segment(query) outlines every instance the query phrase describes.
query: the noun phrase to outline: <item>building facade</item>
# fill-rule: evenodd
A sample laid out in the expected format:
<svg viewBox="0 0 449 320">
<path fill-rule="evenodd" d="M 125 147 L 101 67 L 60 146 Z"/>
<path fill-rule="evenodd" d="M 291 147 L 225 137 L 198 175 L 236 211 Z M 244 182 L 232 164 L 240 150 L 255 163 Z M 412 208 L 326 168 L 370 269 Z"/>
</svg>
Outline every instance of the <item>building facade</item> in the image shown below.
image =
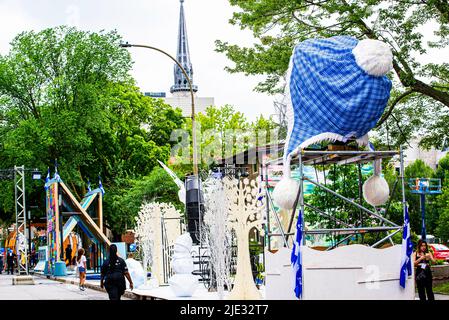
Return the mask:
<svg viewBox="0 0 449 320">
<path fill-rule="evenodd" d="M 415 139 L 410 142 L 410 147 L 404 150 L 404 166 L 406 167 L 418 159 L 422 161 L 434 170 L 438 167 L 438 163 L 442 157 L 444 157 L 447 153 L 447 151 L 443 151 L 432 148 L 428 150 L 425 150 L 419 147 L 419 139 Z"/>
</svg>

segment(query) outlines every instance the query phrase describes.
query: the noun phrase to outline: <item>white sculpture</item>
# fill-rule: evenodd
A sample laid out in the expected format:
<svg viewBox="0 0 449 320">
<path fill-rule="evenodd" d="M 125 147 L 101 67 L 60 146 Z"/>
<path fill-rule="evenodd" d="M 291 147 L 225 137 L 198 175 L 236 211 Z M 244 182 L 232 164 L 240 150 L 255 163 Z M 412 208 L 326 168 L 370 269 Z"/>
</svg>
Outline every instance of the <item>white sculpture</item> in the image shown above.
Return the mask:
<svg viewBox="0 0 449 320">
<path fill-rule="evenodd" d="M 127 264 L 128 271 L 130 275 L 134 285 L 134 288 L 138 288 L 145 284 L 146 276 L 146 274 L 142 266 L 139 262 L 132 258 L 129 258 L 125 260 L 126 266 Z M 128 282 L 127 281 L 127 286 L 129 286 Z"/>
<path fill-rule="evenodd" d="M 198 278 L 191 274 L 194 268 L 193 259 L 190 253 L 192 248 L 192 240 L 189 233 L 185 233 L 176 239 L 174 246 L 174 253 L 172 259 L 171 265 L 175 274 L 169 278 L 168 282 L 175 295 L 178 297 L 191 297 L 198 286 Z"/>
<path fill-rule="evenodd" d="M 204 182 L 205 212 L 201 235 L 209 250 L 210 264 L 210 278 L 215 282 L 219 299 L 223 299 L 224 295 L 224 287 L 231 288 L 230 277 L 231 249 L 231 234 L 229 226 L 228 217 L 229 213 L 228 209 L 229 205 L 225 193 L 223 180 L 212 177 L 210 177 Z"/>
<path fill-rule="evenodd" d="M 158 160 L 157 160 L 162 167 L 172 178 L 174 182 L 175 182 L 179 189 L 178 192 L 178 197 L 180 201 L 184 204 L 186 204 L 186 192 L 184 183 L 180 180 L 174 172 L 168 168 L 165 164 Z"/>
<path fill-rule="evenodd" d="M 232 227 L 235 231 L 237 236 L 237 269 L 233 288 L 227 299 L 252 300 L 261 299 L 261 295 L 254 282 L 251 267 L 249 251 L 249 233 L 252 228 L 261 226 L 262 211 L 265 207 L 265 203 L 262 203 L 261 198 L 256 180 L 250 180 L 246 178 L 241 181 L 229 178 L 224 178 L 225 193 L 228 202 L 229 218 Z"/>
<path fill-rule="evenodd" d="M 143 255 L 143 263 L 145 272 L 149 268 L 151 271 L 151 277 L 149 285 L 151 287 L 159 286 L 163 281 L 163 266 L 162 257 L 163 253 L 162 236 L 162 222 L 163 217 L 179 217 L 180 213 L 172 204 L 162 203 L 147 203 L 141 206 L 141 210 L 136 218 L 136 236 L 139 242 L 139 247 Z M 173 234 L 172 230 L 169 235 Z"/>
</svg>

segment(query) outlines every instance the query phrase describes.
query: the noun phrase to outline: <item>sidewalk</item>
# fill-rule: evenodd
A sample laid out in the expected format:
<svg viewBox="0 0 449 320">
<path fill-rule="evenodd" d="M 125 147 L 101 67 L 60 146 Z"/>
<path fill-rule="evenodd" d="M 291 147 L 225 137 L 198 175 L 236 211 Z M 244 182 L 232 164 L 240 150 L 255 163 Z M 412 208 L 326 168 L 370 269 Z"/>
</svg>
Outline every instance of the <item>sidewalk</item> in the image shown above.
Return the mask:
<svg viewBox="0 0 449 320">
<path fill-rule="evenodd" d="M 51 276 L 50 279 L 56 281 L 67 284 L 70 284 L 78 286 L 79 284 L 79 280 L 75 274 L 74 274 L 63 277 L 57 277 Z M 107 295 L 106 289 L 100 289 L 100 280 L 85 280 L 85 287 L 94 290 L 102 292 Z M 123 296 L 123 298 L 134 300 L 140 300 L 140 297 L 129 290 L 126 290 Z M 435 293 L 435 300 L 449 300 L 449 295 L 439 294 Z M 46 276 L 38 274 L 33 275 L 39 278 L 47 278 Z M 417 293 L 414 300 L 419 300 Z"/>
<path fill-rule="evenodd" d="M 41 277 L 33 276 L 35 285 L 13 285 L 12 283 L 13 275 L 0 275 L 0 300 L 108 300 L 108 295 L 102 292 L 88 288 L 84 291 L 79 290 L 78 285 L 76 285 L 54 281 L 45 277 Z"/>
<path fill-rule="evenodd" d="M 62 277 L 58 277 L 50 276 L 49 279 L 52 280 L 67 284 L 72 284 L 78 286 L 79 284 L 79 278 L 74 274 L 70 275 L 69 275 Z M 102 292 L 106 294 L 107 296 L 107 294 L 106 290 L 101 288 L 100 285 L 100 280 L 88 280 L 86 279 L 85 283 L 85 287 L 94 290 Z M 134 300 L 138 300 L 138 297 L 130 291 L 128 290 L 127 289 L 122 297 Z M 40 274 L 36 274 L 33 276 L 37 277 L 42 278 L 47 278 L 47 276 Z"/>
</svg>

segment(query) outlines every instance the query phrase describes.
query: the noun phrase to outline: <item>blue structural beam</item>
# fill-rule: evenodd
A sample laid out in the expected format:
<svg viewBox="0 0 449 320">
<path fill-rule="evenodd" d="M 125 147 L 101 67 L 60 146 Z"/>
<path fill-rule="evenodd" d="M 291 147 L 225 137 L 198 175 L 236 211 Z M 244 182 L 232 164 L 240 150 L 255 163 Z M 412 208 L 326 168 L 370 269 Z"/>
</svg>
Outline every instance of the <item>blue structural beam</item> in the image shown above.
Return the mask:
<svg viewBox="0 0 449 320">
<path fill-rule="evenodd" d="M 441 185 L 441 179 L 433 178 L 413 178 L 408 180 L 409 189 L 412 194 L 419 194 L 420 196 L 421 218 L 422 222 L 421 231 L 421 238 L 426 241 L 426 235 L 425 212 L 425 200 L 426 195 L 438 194 L 442 194 Z"/>
<path fill-rule="evenodd" d="M 63 230 L 63 241 L 65 241 L 72 230 L 74 229 L 78 222 L 78 221 L 75 217 L 77 216 L 71 216 L 68 220 L 64 225 Z"/>
<path fill-rule="evenodd" d="M 421 236 L 422 240 L 426 240 L 426 233 L 425 216 L 425 194 L 423 193 L 421 194 L 420 195 L 421 208 L 422 220 L 422 225 Z"/>
<path fill-rule="evenodd" d="M 411 193 L 418 194 L 440 194 L 442 193 L 441 186 L 441 179 L 433 178 L 412 178 L 414 179 L 409 179 L 408 183 L 410 190 Z"/>
<path fill-rule="evenodd" d="M 94 237 L 87 226 L 82 220 L 79 216 L 71 216 L 65 224 L 63 228 L 63 239 L 65 240 L 71 231 L 72 231 L 77 224 L 82 230 L 89 238 L 95 242 L 98 242 L 98 239 Z"/>
<path fill-rule="evenodd" d="M 96 239 L 90 231 L 86 224 L 77 216 L 73 216 L 77 219 L 78 223 L 78 224 L 82 230 L 91 240 L 96 241 L 98 240 Z"/>
</svg>

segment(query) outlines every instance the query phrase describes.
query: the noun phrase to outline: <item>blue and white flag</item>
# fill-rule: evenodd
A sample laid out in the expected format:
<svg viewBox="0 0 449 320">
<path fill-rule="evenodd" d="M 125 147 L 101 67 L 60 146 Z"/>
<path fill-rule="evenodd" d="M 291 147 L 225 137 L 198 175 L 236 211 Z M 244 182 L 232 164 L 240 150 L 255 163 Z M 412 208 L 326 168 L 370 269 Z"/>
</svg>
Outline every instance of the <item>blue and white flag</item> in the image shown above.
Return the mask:
<svg viewBox="0 0 449 320">
<path fill-rule="evenodd" d="M 89 192 L 93 191 L 91 189 L 91 184 L 89 178 L 88 181 L 88 185 L 87 186 L 88 192 Z"/>
<path fill-rule="evenodd" d="M 55 178 L 58 183 L 59 181 L 60 183 L 61 179 L 58 173 L 58 167 L 57 160 L 55 160 L 55 171 L 54 180 Z"/>
<path fill-rule="evenodd" d="M 401 261 L 400 280 L 400 286 L 405 289 L 406 279 L 407 277 L 412 275 L 412 264 L 411 257 L 413 250 L 413 246 L 411 238 L 410 220 L 407 206 L 405 206 L 404 219 L 403 233 L 402 244 L 402 257 Z"/>
<path fill-rule="evenodd" d="M 47 190 L 48 188 L 47 182 L 48 183 L 50 179 L 50 170 L 48 166 L 48 168 L 47 175 L 45 181 L 45 190 Z"/>
<path fill-rule="evenodd" d="M 302 212 L 300 209 L 298 216 L 297 223 L 297 227 L 295 240 L 293 246 L 291 257 L 291 261 L 293 269 L 295 281 L 295 295 L 299 300 L 302 296 L 303 283 L 302 278 L 302 261 L 301 248 L 303 244 L 303 240 L 302 236 L 303 232 L 303 223 Z"/>
<path fill-rule="evenodd" d="M 99 175 L 99 187 L 102 193 L 103 196 L 105 193 L 105 191 L 102 184 L 101 178 Z"/>
</svg>

